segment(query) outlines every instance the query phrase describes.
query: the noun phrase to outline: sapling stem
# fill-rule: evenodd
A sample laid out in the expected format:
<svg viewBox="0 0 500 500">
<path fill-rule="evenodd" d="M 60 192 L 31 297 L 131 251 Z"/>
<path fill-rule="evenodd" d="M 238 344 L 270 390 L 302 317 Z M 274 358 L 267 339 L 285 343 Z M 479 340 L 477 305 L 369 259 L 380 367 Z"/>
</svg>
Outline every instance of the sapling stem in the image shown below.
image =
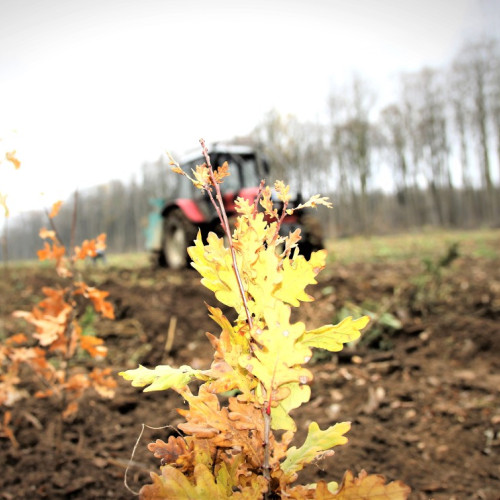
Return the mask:
<svg viewBox="0 0 500 500">
<path fill-rule="evenodd" d="M 204 157 L 209 171 L 210 179 L 215 189 L 217 202 L 214 199 L 209 185 L 206 188 L 207 191 L 220 219 L 224 231 L 227 236 L 232 258 L 232 266 L 235 274 L 243 304 L 246 313 L 249 329 L 252 330 L 253 326 L 252 318 L 249 310 L 245 292 L 237 264 L 236 253 L 234 248 L 229 224 L 223 202 L 222 196 L 219 185 L 216 181 L 207 148 L 204 139 L 200 139 L 201 144 Z"/>
<path fill-rule="evenodd" d="M 216 180 L 214 174 L 207 148 L 203 139 L 200 142 L 202 147 L 203 153 L 209 173 L 211 182 L 215 189 L 216 195 L 216 201 L 214 198 L 210 186 L 205 187 L 207 191 L 220 219 L 224 231 L 227 236 L 232 258 L 232 265 L 236 278 L 246 314 L 248 324 L 250 331 L 253 327 L 253 321 L 248 306 L 245 292 L 237 264 L 236 254 L 233 243 L 229 224 L 223 202 L 219 185 Z M 270 479 L 270 467 L 269 463 L 270 457 L 270 443 L 269 438 L 271 430 L 271 416 L 270 411 L 272 386 L 269 393 L 269 400 L 268 405 L 262 408 L 262 413 L 264 421 L 264 451 L 263 476 L 269 483 Z M 262 181 L 259 188 L 259 193 L 255 203 L 257 203 L 265 181 Z M 266 493 L 265 498 L 268 498 Z"/>
</svg>

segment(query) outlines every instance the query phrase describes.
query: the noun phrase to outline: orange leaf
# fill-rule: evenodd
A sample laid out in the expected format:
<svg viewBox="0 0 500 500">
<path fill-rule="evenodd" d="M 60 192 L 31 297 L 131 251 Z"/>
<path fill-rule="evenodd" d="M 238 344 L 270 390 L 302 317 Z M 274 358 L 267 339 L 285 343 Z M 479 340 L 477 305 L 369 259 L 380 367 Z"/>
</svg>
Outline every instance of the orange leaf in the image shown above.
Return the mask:
<svg viewBox="0 0 500 500">
<path fill-rule="evenodd" d="M 67 390 L 75 392 L 77 394 L 81 394 L 84 390 L 90 386 L 90 381 L 87 375 L 82 373 L 76 373 L 69 378 L 65 385 L 65 387 Z"/>
<path fill-rule="evenodd" d="M 100 369 L 95 367 L 89 375 L 92 382 L 92 386 L 101 397 L 110 398 L 114 397 L 115 391 L 117 384 L 116 380 L 111 376 L 111 368 Z"/>
<path fill-rule="evenodd" d="M 20 344 L 24 343 L 28 340 L 27 339 L 26 335 L 22 333 L 18 333 L 9 337 L 5 342 L 9 346 L 13 344 Z"/>
<path fill-rule="evenodd" d="M 100 338 L 90 335 L 85 335 L 80 338 L 80 347 L 85 350 L 93 357 L 99 357 L 97 356 L 105 357 L 107 354 L 107 348 L 103 345 L 104 341 Z"/>
<path fill-rule="evenodd" d="M 62 415 L 64 419 L 66 419 L 75 414 L 78 410 L 78 402 L 74 401 L 71 401 L 67 406 Z"/>
<path fill-rule="evenodd" d="M 19 169 L 21 165 L 21 162 L 17 159 L 15 150 L 11 151 L 13 152 L 6 152 L 5 156 L 6 160 L 10 162 L 14 165 L 15 169 Z"/>
<path fill-rule="evenodd" d="M 95 240 L 84 240 L 81 247 L 77 246 L 75 248 L 75 253 L 74 258 L 77 260 L 83 260 L 88 257 L 96 257 L 96 244 Z"/>
<path fill-rule="evenodd" d="M 178 166 L 174 166 L 170 169 L 175 173 L 177 173 L 182 175 L 186 175 L 184 171 Z"/>
<path fill-rule="evenodd" d="M 63 201 L 56 201 L 52 206 L 51 211 L 49 215 L 50 218 L 54 218 L 58 214 Z"/>
<path fill-rule="evenodd" d="M 217 183 L 220 184 L 222 183 L 224 178 L 229 176 L 230 175 L 229 170 L 229 166 L 227 161 L 225 161 L 222 166 L 219 166 L 218 169 L 213 172 L 214 177 Z"/>
<path fill-rule="evenodd" d="M 8 438 L 11 442 L 14 448 L 19 448 L 19 444 L 15 437 L 14 433 L 12 429 L 9 425 L 9 424 L 11 420 L 12 414 L 10 410 L 6 410 L 4 415 L 3 424 L 1 428 L 1 430 L 4 436 Z"/>
<path fill-rule="evenodd" d="M 103 317 L 111 319 L 114 319 L 114 312 L 112 304 L 104 299 L 110 294 L 106 291 L 102 291 L 92 287 L 87 287 L 87 296 L 92 302 L 96 311 L 102 314 Z"/>
<path fill-rule="evenodd" d="M 47 228 L 41 228 L 39 232 L 39 234 L 40 238 L 45 239 L 50 239 L 54 241 L 56 241 L 56 235 L 55 231 L 46 229 Z"/>
<path fill-rule="evenodd" d="M 44 242 L 44 248 L 38 251 L 37 254 L 40 261 L 51 259 L 55 259 L 59 264 L 65 253 L 65 247 L 61 246 L 54 242 L 52 246 L 47 242 Z"/>
<path fill-rule="evenodd" d="M 42 399 L 50 397 L 54 394 L 54 390 L 50 389 L 47 389 L 43 391 L 42 390 L 36 391 L 34 395 L 35 398 Z"/>
<path fill-rule="evenodd" d="M 102 251 L 106 249 L 106 241 L 107 235 L 104 233 L 103 233 L 98 236 L 97 236 L 96 240 L 95 247 L 97 251 L 101 250 Z"/>
</svg>

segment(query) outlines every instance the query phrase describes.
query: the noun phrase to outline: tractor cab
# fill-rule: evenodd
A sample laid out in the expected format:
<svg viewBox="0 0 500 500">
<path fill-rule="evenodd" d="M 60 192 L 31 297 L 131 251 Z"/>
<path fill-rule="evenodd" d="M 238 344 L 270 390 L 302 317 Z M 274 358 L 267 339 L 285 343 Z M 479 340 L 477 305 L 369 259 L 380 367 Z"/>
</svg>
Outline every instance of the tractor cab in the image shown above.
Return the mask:
<svg viewBox="0 0 500 500">
<path fill-rule="evenodd" d="M 200 231 L 204 239 L 211 231 L 222 235 L 219 219 L 207 193 L 196 188 L 184 179 L 180 179 L 179 188 L 175 197 L 167 200 L 151 200 L 155 209 L 149 217 L 149 225 L 146 231 L 146 246 L 152 252 L 156 264 L 174 269 L 186 268 L 190 261 L 187 251 Z M 235 201 L 238 196 L 253 202 L 258 193 L 261 180 L 269 177 L 269 166 L 265 158 L 252 147 L 238 145 L 217 144 L 210 149 L 210 159 L 214 169 L 228 161 L 230 174 L 220 186 L 226 212 L 230 220 L 235 214 Z M 185 157 L 180 163 L 181 168 L 190 176 L 197 165 L 202 165 L 206 161 L 200 152 Z M 300 217 L 293 216 L 286 219 L 282 229 L 287 232 L 301 226 Z M 321 237 L 310 249 L 322 248 Z"/>
</svg>

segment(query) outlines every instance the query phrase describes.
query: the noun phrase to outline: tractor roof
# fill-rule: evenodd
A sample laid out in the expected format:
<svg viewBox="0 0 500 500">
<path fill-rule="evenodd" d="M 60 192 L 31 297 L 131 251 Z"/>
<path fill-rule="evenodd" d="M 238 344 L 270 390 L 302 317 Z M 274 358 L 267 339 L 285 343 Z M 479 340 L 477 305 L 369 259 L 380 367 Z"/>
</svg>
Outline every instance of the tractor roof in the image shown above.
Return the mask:
<svg viewBox="0 0 500 500">
<path fill-rule="evenodd" d="M 223 143 L 215 143 L 206 147 L 210 155 L 217 153 L 229 153 L 241 155 L 250 154 L 255 154 L 255 149 L 252 147 L 244 145 L 239 145 Z M 189 153 L 182 157 L 180 163 L 181 165 L 195 160 L 199 159 L 202 164 L 204 160 L 202 152 L 198 149 Z"/>
</svg>

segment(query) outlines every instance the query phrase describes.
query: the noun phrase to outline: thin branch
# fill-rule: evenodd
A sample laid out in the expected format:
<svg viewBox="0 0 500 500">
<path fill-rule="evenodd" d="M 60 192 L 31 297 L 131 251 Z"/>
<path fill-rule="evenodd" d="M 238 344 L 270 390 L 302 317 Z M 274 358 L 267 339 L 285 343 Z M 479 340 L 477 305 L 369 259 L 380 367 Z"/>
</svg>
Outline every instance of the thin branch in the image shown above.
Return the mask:
<svg viewBox="0 0 500 500">
<path fill-rule="evenodd" d="M 56 238 L 59 245 L 64 246 L 62 239 L 53 220 L 48 211 L 46 207 L 44 210 L 45 214 L 46 215 L 49 222 L 49 224 L 51 228 L 54 232 Z"/>
<path fill-rule="evenodd" d="M 142 428 L 140 433 L 133 448 L 132 453 L 125 470 L 124 477 L 124 485 L 128 491 L 135 495 L 139 495 L 140 493 L 139 491 L 135 491 L 128 486 L 127 478 L 128 472 L 131 465 L 133 465 L 133 459 L 142 436 L 146 427 L 152 430 L 161 430 L 167 428 L 171 428 L 177 431 L 175 427 L 168 425 L 157 427 L 153 427 L 143 423 L 141 425 Z"/>
<path fill-rule="evenodd" d="M 234 271 L 238 285 L 239 290 L 243 303 L 250 331 L 253 327 L 253 321 L 248 306 L 246 295 L 240 273 L 238 268 L 235 249 L 232 241 L 232 237 L 229 224 L 222 197 L 219 185 L 216 181 L 207 148 L 203 139 L 200 139 L 200 141 L 207 166 L 209 170 L 210 179 L 215 189 L 217 202 L 214 200 L 210 186 L 205 187 L 207 191 L 220 219 L 223 229 L 227 236 L 231 253 Z"/>
</svg>

